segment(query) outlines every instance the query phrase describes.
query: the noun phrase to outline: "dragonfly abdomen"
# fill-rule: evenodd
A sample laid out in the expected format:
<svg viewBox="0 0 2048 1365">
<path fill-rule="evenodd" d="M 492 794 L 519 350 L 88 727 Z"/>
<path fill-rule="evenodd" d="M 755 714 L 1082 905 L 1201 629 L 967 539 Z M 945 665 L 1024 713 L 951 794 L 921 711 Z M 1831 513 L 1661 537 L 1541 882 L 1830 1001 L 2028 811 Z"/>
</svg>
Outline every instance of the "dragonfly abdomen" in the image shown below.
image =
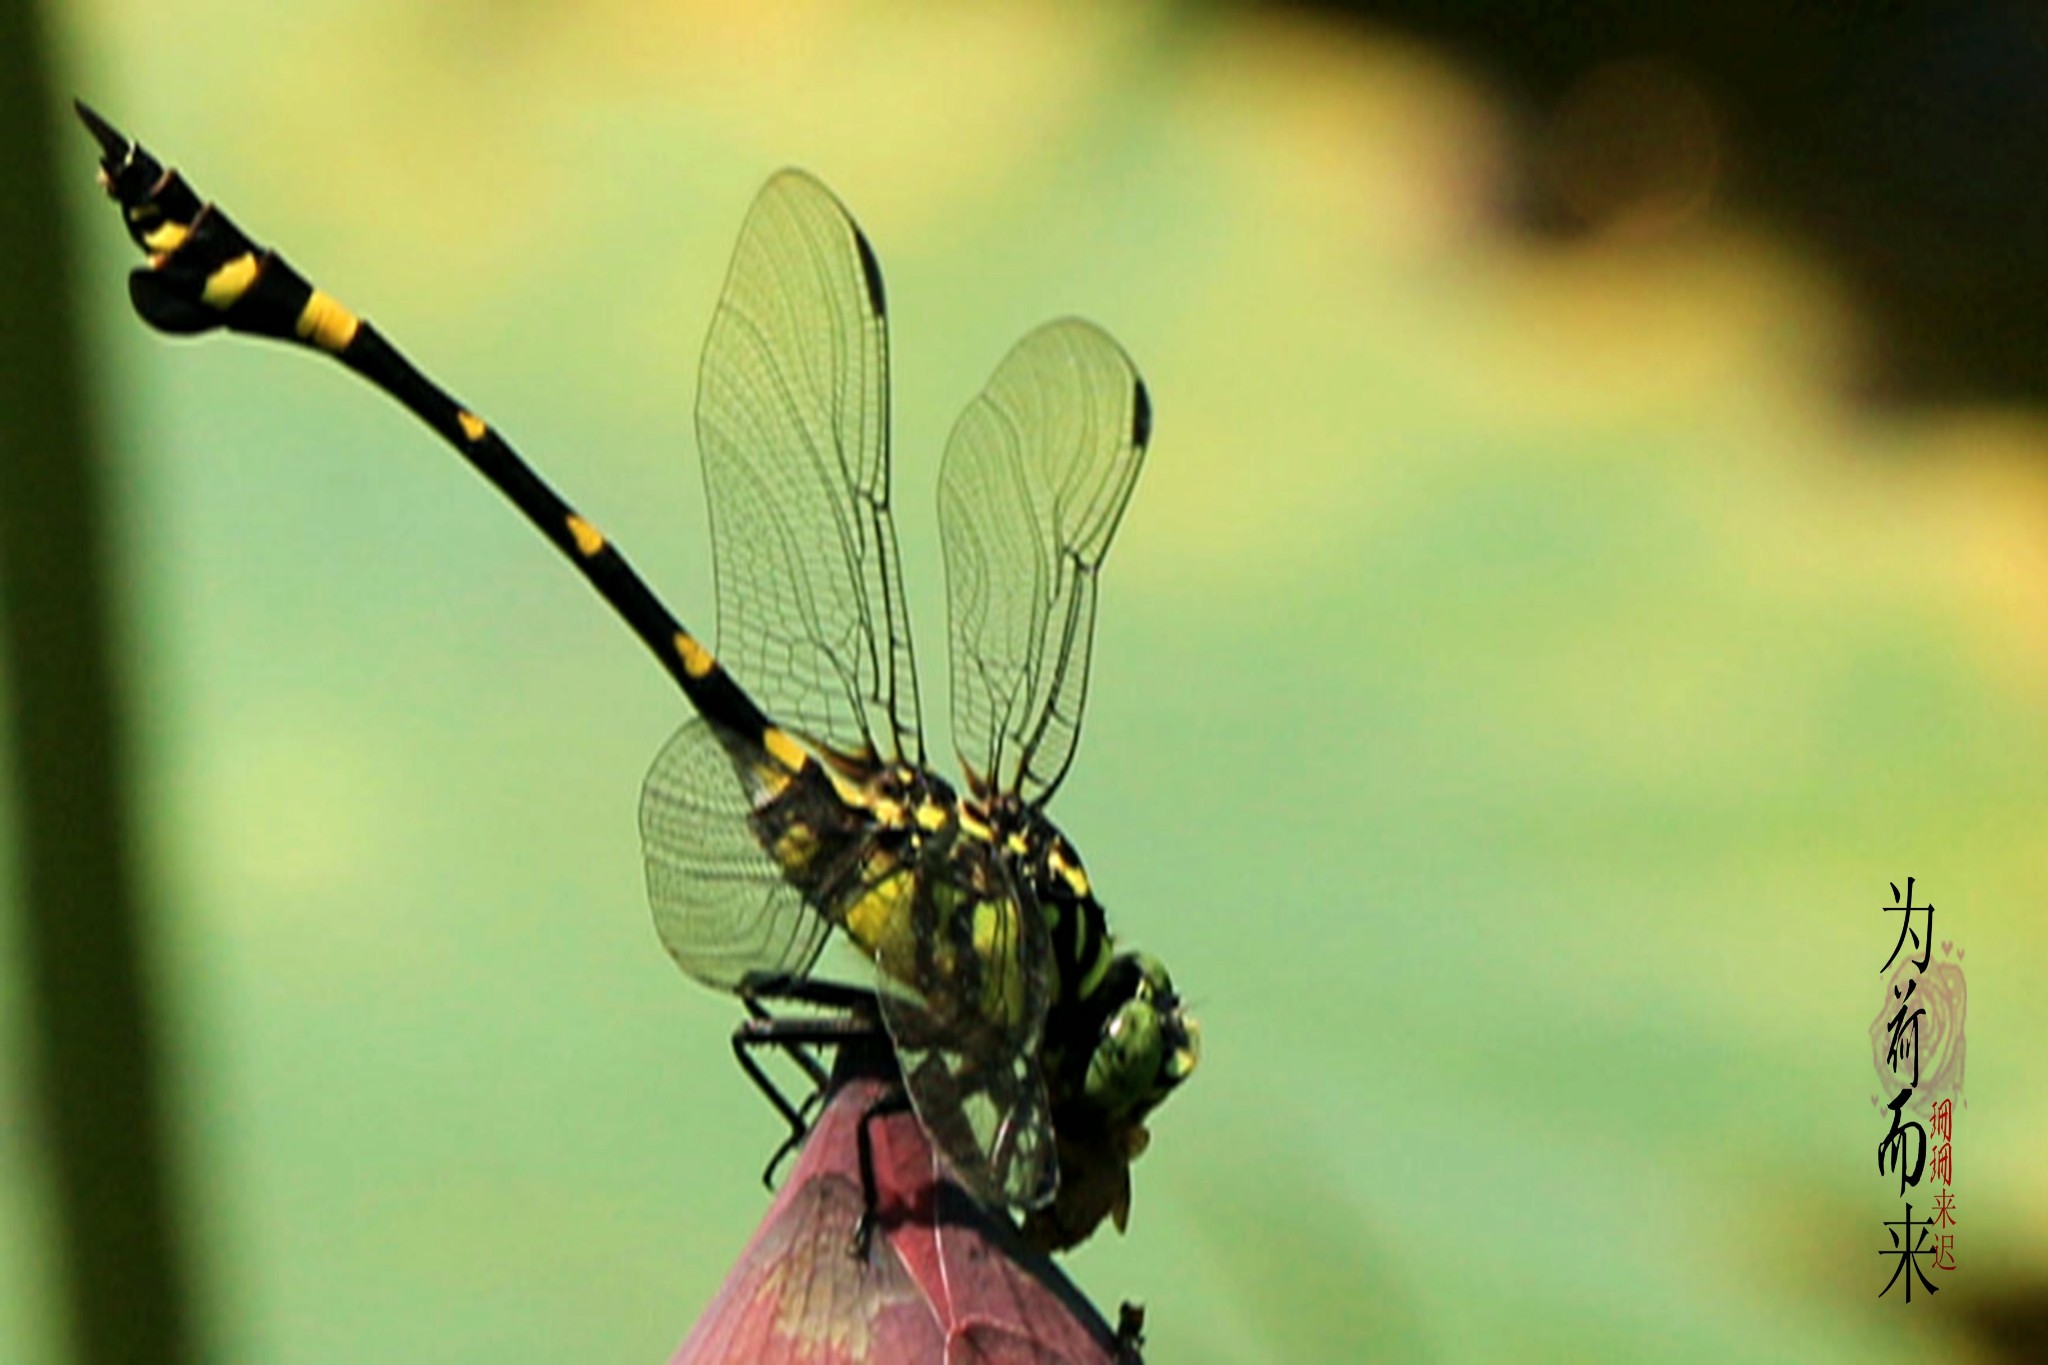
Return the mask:
<svg viewBox="0 0 2048 1365">
<path fill-rule="evenodd" d="M 572 563 L 650 649 L 735 756 L 754 764 L 769 784 L 813 761 L 793 739 L 776 727 L 703 645 L 672 615 L 609 540 L 556 493 L 489 424 L 433 383 L 367 322 L 300 275 L 275 251 L 259 246 L 182 178 L 81 104 L 77 110 L 102 147 L 102 184 L 122 206 L 129 234 L 150 260 L 130 275 L 131 301 L 144 320 L 159 330 L 183 335 L 223 329 L 299 344 L 331 355 L 406 405 L 502 492 Z"/>
</svg>

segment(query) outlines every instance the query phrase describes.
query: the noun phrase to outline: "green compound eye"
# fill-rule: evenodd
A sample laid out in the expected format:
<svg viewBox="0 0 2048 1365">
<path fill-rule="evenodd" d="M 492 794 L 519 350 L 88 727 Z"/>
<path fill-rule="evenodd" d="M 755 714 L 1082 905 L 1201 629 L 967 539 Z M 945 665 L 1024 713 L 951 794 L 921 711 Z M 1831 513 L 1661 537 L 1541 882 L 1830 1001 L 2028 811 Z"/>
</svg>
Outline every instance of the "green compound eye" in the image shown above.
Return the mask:
<svg viewBox="0 0 2048 1365">
<path fill-rule="evenodd" d="M 1154 1096 L 1162 1062 L 1164 1031 L 1158 1010 L 1147 995 L 1142 993 L 1120 1006 L 1105 1023 L 1100 1041 L 1090 1060 L 1084 1090 L 1089 1099 L 1110 1114 L 1121 1114 Z"/>
<path fill-rule="evenodd" d="M 1107 1017 L 1088 1066 L 1084 1087 L 1087 1098 L 1109 1115 L 1136 1119 L 1153 1107 L 1192 1073 L 1200 1056 L 1196 1022 L 1184 1013 L 1164 964 L 1147 954 L 1132 953 L 1121 956 L 1110 974 L 1126 997 Z"/>
</svg>

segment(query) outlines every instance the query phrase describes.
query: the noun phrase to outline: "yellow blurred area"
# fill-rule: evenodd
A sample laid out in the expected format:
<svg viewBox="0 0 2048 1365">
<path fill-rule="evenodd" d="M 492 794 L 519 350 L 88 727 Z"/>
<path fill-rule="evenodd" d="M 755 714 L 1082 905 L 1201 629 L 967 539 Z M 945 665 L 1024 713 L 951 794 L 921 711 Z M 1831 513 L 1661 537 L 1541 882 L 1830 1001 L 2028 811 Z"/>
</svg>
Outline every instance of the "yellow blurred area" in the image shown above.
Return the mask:
<svg viewBox="0 0 2048 1365">
<path fill-rule="evenodd" d="M 1145 371 L 1157 412 L 1155 450 L 1104 582 L 1088 733 L 1057 810 L 1124 936 L 1166 959 L 1203 1019 L 1205 1067 L 1157 1119 L 1128 1235 L 1085 1248 L 1071 1269 L 1097 1301 L 1144 1300 L 1155 1360 L 1894 1358 L 1969 1353 L 1972 1304 L 2048 1293 L 2048 1068 L 2041 826 L 2048 765 L 2048 422 L 2023 410 L 1883 411 L 1856 402 L 1867 339 L 1823 268 L 1717 199 L 1707 169 L 1655 214 L 1563 241 L 1515 230 L 1507 108 L 1448 58 L 1398 36 L 1203 6 L 520 3 L 148 6 L 92 0 L 57 13 L 76 90 L 401 345 L 511 438 L 703 630 L 713 602 L 690 419 L 697 354 L 748 197 L 781 164 L 816 170 L 862 219 L 890 285 L 899 518 L 934 751 L 946 754 L 944 597 L 931 494 L 945 432 L 1011 341 L 1044 317 L 1081 312 L 1111 329 Z M 756 1177 L 778 1128 L 729 1061 L 733 1007 L 678 976 L 648 929 L 633 811 L 641 773 L 683 710 L 628 637 L 486 487 L 339 369 L 242 343 L 166 344 L 126 314 L 127 250 L 79 140 L 74 215 L 105 425 L 115 438 L 145 819 L 174 1033 L 180 1140 L 217 1359 L 658 1359 L 682 1338 L 766 1203 Z M 1879 908 L 1910 872 L 1968 959 L 1971 1106 L 1956 1121 L 1957 1269 L 1925 1307 L 1878 1299 L 1882 1224 L 1900 1205 L 1872 1165 L 1882 1128 L 1867 1037 L 1895 924 Z M 54 1359 L 36 1150 L 20 1125 L 0 1128 L 0 1336 L 10 1360 Z M 19 1112 L 19 1066 L 2 1060 L 0 1110 Z"/>
</svg>

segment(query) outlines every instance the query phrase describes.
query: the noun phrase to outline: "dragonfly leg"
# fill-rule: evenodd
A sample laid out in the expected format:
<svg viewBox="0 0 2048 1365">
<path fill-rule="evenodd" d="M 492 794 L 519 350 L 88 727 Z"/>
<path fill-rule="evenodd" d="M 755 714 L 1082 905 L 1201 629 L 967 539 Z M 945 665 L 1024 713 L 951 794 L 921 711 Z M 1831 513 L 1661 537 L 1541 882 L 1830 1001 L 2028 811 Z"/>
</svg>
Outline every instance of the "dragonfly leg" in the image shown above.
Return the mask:
<svg viewBox="0 0 2048 1365">
<path fill-rule="evenodd" d="M 872 1017 L 879 1011 L 876 996 L 872 989 L 838 982 L 784 974 L 752 973 L 741 982 L 738 992 L 742 999 L 751 1001 L 768 1000 L 785 1001 Z"/>
<path fill-rule="evenodd" d="M 872 1040 L 879 1036 L 879 1027 L 870 1016 L 843 1015 L 820 1018 L 775 1017 L 751 998 L 746 1000 L 751 1018 L 742 1022 L 732 1035 L 733 1054 L 744 1072 L 789 1126 L 789 1135 L 777 1148 L 763 1172 L 763 1182 L 772 1189 L 775 1171 L 786 1158 L 800 1146 L 808 1131 L 811 1112 L 823 1096 L 828 1075 L 809 1049 Z M 753 1054 L 762 1049 L 774 1049 L 791 1058 L 810 1078 L 813 1089 L 800 1105 L 792 1104 Z"/>
<path fill-rule="evenodd" d="M 790 1135 L 776 1150 L 763 1174 L 764 1184 L 772 1188 L 774 1171 L 786 1154 L 800 1144 L 807 1130 L 807 1122 L 804 1110 L 792 1105 L 775 1082 L 752 1055 L 757 1047 L 776 1045 L 750 1035 L 748 1024 L 743 1024 L 732 1034 L 732 1045 L 735 1058 L 750 1081 L 790 1127 Z"/>
<path fill-rule="evenodd" d="M 827 1070 L 807 1045 L 791 1043 L 784 1047 L 785 1054 L 806 1074 L 814 1089 L 813 1100 L 818 1092 L 823 1090 L 829 1078 Z M 752 1020 L 765 1025 L 777 1025 L 780 1021 L 755 996 L 742 997 L 743 1004 Z M 808 1099 L 804 1107 L 810 1107 Z"/>
<path fill-rule="evenodd" d="M 856 1127 L 858 1165 L 862 1190 L 862 1214 L 856 1226 L 851 1250 L 856 1259 L 865 1260 L 871 1243 L 879 1206 L 879 1193 L 875 1176 L 871 1125 L 875 1120 L 911 1111 L 908 1093 L 898 1088 L 875 1102 L 862 1115 Z"/>
</svg>

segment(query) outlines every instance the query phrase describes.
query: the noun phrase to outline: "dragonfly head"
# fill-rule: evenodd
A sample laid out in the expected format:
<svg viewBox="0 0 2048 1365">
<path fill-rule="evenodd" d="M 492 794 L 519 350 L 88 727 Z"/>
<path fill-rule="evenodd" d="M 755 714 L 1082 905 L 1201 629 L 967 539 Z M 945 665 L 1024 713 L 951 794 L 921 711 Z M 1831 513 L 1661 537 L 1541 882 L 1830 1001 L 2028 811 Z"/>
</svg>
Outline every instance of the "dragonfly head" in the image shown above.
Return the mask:
<svg viewBox="0 0 2048 1365">
<path fill-rule="evenodd" d="M 1121 1232 L 1127 1224 L 1132 1196 L 1130 1166 L 1150 1145 L 1146 1116 L 1192 1073 L 1199 1058 L 1199 1033 L 1194 1019 L 1186 1013 L 1163 964 L 1146 954 L 1127 952 L 1116 955 L 1089 999 L 1101 1007 L 1100 1020 L 1072 1068 L 1057 1068 L 1075 1088 L 1054 1100 L 1060 1179 L 1054 1203 L 1027 1216 L 1023 1229 L 1028 1242 L 1047 1252 L 1063 1250 L 1086 1240 L 1106 1218 Z"/>
<path fill-rule="evenodd" d="M 1193 1073 L 1199 1059 L 1199 1027 L 1184 1010 L 1164 964 L 1147 954 L 1127 951 L 1116 956 L 1100 989 L 1112 1003 L 1088 1062 L 1083 1094 L 1114 1125 L 1130 1125 L 1135 1134 L 1142 1134 L 1141 1119 Z"/>
</svg>

